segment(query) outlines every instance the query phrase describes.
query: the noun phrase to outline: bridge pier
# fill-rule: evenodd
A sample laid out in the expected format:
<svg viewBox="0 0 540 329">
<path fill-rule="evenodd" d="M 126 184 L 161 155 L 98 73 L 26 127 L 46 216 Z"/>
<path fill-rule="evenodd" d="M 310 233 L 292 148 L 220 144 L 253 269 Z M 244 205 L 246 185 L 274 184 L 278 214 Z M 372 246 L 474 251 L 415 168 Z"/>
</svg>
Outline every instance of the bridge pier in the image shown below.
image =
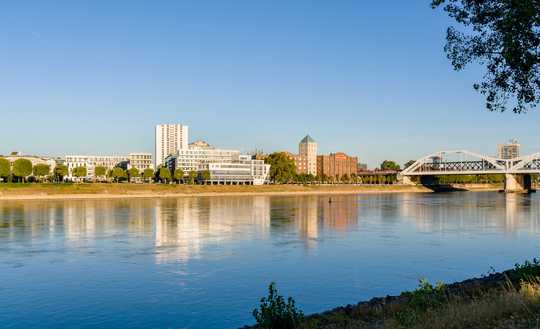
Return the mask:
<svg viewBox="0 0 540 329">
<path fill-rule="evenodd" d="M 405 185 L 416 185 L 415 181 L 414 183 L 410 176 L 400 176 L 400 182 Z"/>
<path fill-rule="evenodd" d="M 532 178 L 530 174 L 505 174 L 505 192 L 510 193 L 524 193 L 532 191 Z"/>
</svg>

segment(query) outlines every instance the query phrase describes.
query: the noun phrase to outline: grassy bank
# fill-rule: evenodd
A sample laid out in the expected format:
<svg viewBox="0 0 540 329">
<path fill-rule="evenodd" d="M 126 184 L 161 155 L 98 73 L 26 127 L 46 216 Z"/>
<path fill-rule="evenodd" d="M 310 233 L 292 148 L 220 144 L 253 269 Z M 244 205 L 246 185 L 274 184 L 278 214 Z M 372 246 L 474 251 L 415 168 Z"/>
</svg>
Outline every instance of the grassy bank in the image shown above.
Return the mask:
<svg viewBox="0 0 540 329">
<path fill-rule="evenodd" d="M 482 277 L 448 285 L 440 284 L 432 285 L 423 280 L 416 290 L 403 293 L 399 296 L 391 296 L 383 298 L 375 298 L 370 301 L 338 308 L 324 313 L 312 315 L 296 321 L 296 325 L 281 328 L 316 329 L 400 329 L 404 328 L 425 329 L 489 329 L 495 328 L 520 329 L 540 329 L 540 263 L 527 261 L 524 265 L 517 265 L 514 269 L 500 273 L 494 273 Z"/>
<path fill-rule="evenodd" d="M 131 196 L 135 197 L 200 195 L 243 194 L 289 194 L 332 193 L 345 193 L 410 192 L 426 192 L 430 190 L 420 187 L 397 185 L 284 185 L 245 186 L 201 185 L 142 184 L 106 184 L 96 183 L 94 184 L 0 184 L 0 199 L 21 198 L 38 198 L 72 196 L 78 197 L 89 196 L 101 196 L 105 197 L 118 196 L 126 197 Z"/>
</svg>

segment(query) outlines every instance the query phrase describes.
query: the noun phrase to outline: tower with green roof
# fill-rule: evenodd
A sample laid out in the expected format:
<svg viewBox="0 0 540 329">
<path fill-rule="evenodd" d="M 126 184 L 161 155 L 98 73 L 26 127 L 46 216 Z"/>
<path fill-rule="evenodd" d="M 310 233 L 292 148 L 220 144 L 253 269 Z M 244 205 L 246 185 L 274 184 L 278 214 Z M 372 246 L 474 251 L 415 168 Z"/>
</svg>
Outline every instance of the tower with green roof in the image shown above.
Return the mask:
<svg viewBox="0 0 540 329">
<path fill-rule="evenodd" d="M 315 140 L 308 134 L 300 141 L 299 146 L 299 156 L 301 160 L 301 164 L 297 170 L 300 173 L 305 173 L 315 175 L 317 175 L 317 144 Z"/>
</svg>

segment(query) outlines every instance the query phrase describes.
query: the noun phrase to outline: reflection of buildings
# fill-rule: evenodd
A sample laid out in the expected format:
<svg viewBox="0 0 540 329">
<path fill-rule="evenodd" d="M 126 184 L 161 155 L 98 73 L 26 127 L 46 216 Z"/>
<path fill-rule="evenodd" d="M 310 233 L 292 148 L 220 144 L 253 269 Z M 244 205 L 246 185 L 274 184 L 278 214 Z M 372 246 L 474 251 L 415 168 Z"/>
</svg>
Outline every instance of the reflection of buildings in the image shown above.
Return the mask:
<svg viewBox="0 0 540 329">
<path fill-rule="evenodd" d="M 156 201 L 155 214 L 155 245 L 158 250 L 156 252 L 156 262 L 165 262 L 172 259 L 179 259 L 184 260 L 199 254 L 201 242 L 202 233 L 208 231 L 208 221 L 207 213 L 200 213 L 201 203 L 206 199 L 160 199 Z M 159 250 L 166 247 L 173 248 L 168 250 Z"/>
<path fill-rule="evenodd" d="M 225 243 L 243 236 L 252 234 L 261 235 L 267 235 L 270 219 L 270 197 L 258 196 L 260 197 L 226 197 L 204 198 L 161 199 L 156 201 L 155 233 L 156 257 L 156 262 L 184 261 L 201 256 L 203 245 L 219 245 L 223 247 Z"/>
<path fill-rule="evenodd" d="M 439 232 L 469 232 L 472 228 L 485 231 L 492 230 L 502 230 L 506 233 L 515 233 L 521 228 L 525 228 L 531 232 L 540 232 L 540 221 L 538 215 L 540 211 L 540 204 L 531 201 L 531 196 L 516 194 L 502 194 L 468 193 L 467 194 L 450 198 L 446 195 L 404 198 L 399 202 L 400 216 L 414 220 L 417 230 L 428 233 Z"/>
<path fill-rule="evenodd" d="M 152 215 L 150 211 L 151 200 L 126 201 L 122 200 L 70 200 L 68 201 L 0 202 L 0 227 L 13 228 L 9 232 L 10 236 L 19 238 L 23 237 L 31 240 L 44 238 L 44 236 L 57 237 L 59 233 L 64 235 L 67 244 L 80 243 L 92 243 L 94 236 L 112 235 L 120 233 L 134 233 L 138 235 L 148 234 L 152 229 L 151 223 Z"/>
<path fill-rule="evenodd" d="M 323 230 L 338 231 L 344 232 L 357 225 L 358 221 L 358 208 L 357 197 L 354 195 L 346 196 L 348 195 L 323 196 L 311 195 L 309 196 L 300 196 L 292 198 L 280 198 L 273 202 L 272 208 L 294 209 L 293 213 L 283 212 L 274 212 L 272 218 L 272 222 L 280 223 L 275 229 L 276 234 L 278 227 L 280 231 L 286 231 L 292 229 L 304 240 L 309 248 L 314 247 L 322 234 Z M 290 220 L 293 220 L 294 225 L 290 226 Z"/>
<path fill-rule="evenodd" d="M 103 248 L 103 239 L 116 243 L 126 252 L 136 252 L 135 248 L 143 243 L 150 244 L 153 252 L 150 256 L 158 263 L 171 262 L 184 262 L 195 257 L 214 258 L 221 257 L 244 240 L 265 239 L 271 235 L 272 242 L 282 243 L 300 243 L 311 249 L 327 236 L 349 231 L 358 226 L 360 201 L 363 216 L 367 219 L 364 225 L 375 219 L 385 233 L 392 229 L 400 229 L 406 219 L 417 230 L 423 232 L 446 234 L 490 233 L 503 231 L 509 234 L 524 232 L 531 234 L 540 234 L 540 203 L 537 195 L 499 194 L 493 193 L 457 193 L 451 196 L 447 194 L 425 194 L 373 195 L 360 197 L 353 195 L 274 197 L 263 196 L 249 197 L 174 198 L 118 200 L 54 201 L 19 201 L 0 202 L 0 244 L 4 239 L 21 241 L 30 246 L 35 242 L 35 247 L 40 248 L 44 240 L 57 240 L 72 248 L 86 247 Z"/>
<path fill-rule="evenodd" d="M 295 217 L 295 223 L 299 234 L 302 238 L 306 240 L 307 244 L 311 247 L 315 243 L 314 240 L 318 238 L 319 234 L 318 215 L 318 196 L 308 196 L 304 197 L 295 197 L 295 210 L 296 208 Z"/>
<path fill-rule="evenodd" d="M 358 224 L 358 218 L 359 214 L 357 196 L 353 195 L 346 196 L 331 196 L 332 202 L 328 202 L 327 198 L 322 198 L 319 200 L 320 204 L 320 217 L 324 227 L 338 231 L 345 232 Z"/>
</svg>

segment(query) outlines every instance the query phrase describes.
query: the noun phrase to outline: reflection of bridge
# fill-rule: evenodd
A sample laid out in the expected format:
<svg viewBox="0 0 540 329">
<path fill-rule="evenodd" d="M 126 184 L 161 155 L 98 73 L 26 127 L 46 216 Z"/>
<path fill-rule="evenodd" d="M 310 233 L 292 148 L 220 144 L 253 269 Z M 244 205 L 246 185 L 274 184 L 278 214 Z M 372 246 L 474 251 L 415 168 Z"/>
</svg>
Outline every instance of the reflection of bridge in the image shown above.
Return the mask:
<svg viewBox="0 0 540 329">
<path fill-rule="evenodd" d="M 501 174 L 505 176 L 505 191 L 510 192 L 517 192 L 530 191 L 532 188 L 532 175 L 540 174 L 540 153 L 512 159 L 500 159 L 482 155 L 463 150 L 458 151 L 441 151 L 427 156 L 420 159 L 400 173 L 400 178 L 407 184 L 412 184 L 411 177 L 421 177 L 423 182 L 429 182 L 434 176 L 445 175 L 471 175 L 494 174 Z"/>
</svg>

